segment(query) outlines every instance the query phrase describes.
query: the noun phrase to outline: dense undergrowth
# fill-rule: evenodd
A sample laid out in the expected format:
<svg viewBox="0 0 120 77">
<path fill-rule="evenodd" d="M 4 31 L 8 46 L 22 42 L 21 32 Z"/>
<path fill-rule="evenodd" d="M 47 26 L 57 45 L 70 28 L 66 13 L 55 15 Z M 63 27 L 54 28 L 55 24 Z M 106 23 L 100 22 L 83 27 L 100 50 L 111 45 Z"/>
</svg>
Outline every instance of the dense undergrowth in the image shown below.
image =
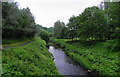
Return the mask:
<svg viewBox="0 0 120 77">
<path fill-rule="evenodd" d="M 3 76 L 8 75 L 58 75 L 58 73 L 54 63 L 53 62 L 51 58 L 51 56 L 46 47 L 46 45 L 45 41 L 41 39 L 38 37 L 36 37 L 33 42 L 24 46 L 20 47 L 12 48 L 3 50 L 2 53 L 2 57 L 3 55 L 2 60 Z"/>
<path fill-rule="evenodd" d="M 85 68 L 92 71 L 93 72 L 97 72 L 101 75 L 105 75 L 103 76 L 110 75 L 118 75 L 116 76 L 120 75 L 120 71 L 119 69 L 120 63 L 119 65 L 119 60 L 118 55 L 119 57 L 120 52 L 114 52 L 110 50 L 112 49 L 109 49 L 110 43 L 110 41 L 106 42 L 90 42 L 92 43 L 85 41 L 74 42 L 68 39 L 69 40 L 64 39 L 66 40 L 62 39 L 58 39 L 52 38 L 51 41 L 56 45 L 62 48 L 64 48 L 64 49 L 67 54 L 68 55 L 74 59 L 72 60 L 74 60 Z"/>
</svg>

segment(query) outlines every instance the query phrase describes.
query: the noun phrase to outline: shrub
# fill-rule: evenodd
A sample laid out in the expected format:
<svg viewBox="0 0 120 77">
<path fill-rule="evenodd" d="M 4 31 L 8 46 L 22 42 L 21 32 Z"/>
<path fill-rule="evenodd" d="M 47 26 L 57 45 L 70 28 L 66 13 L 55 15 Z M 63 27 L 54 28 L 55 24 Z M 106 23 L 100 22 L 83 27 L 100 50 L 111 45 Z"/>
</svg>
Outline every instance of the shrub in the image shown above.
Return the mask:
<svg viewBox="0 0 120 77">
<path fill-rule="evenodd" d="M 120 51 L 120 47 L 119 49 L 120 45 L 120 40 L 119 39 L 116 39 L 108 41 L 109 45 L 108 44 L 108 49 L 110 49 L 110 51 Z"/>
<path fill-rule="evenodd" d="M 50 36 L 50 35 L 47 31 L 43 30 L 42 29 L 39 33 L 39 36 L 48 43 Z"/>
</svg>

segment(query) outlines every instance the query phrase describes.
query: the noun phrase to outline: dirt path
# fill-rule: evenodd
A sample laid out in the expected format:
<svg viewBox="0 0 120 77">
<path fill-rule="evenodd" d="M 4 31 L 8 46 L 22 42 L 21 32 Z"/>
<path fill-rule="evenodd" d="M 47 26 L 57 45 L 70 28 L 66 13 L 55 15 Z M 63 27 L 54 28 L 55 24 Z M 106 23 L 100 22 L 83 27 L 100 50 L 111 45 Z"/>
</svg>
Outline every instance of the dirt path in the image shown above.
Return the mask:
<svg viewBox="0 0 120 77">
<path fill-rule="evenodd" d="M 30 42 L 25 43 L 19 46 L 20 47 L 21 47 L 28 44 L 32 43 L 34 41 L 30 41 Z M 4 47 L 4 49 L 14 48 L 18 47 L 16 46 L 12 47 Z"/>
</svg>

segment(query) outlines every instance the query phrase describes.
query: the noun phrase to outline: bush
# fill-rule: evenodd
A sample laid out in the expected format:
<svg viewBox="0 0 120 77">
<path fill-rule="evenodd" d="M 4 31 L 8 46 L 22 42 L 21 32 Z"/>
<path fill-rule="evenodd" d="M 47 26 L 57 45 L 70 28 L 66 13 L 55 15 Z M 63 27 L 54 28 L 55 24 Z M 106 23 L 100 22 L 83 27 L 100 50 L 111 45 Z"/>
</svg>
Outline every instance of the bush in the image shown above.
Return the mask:
<svg viewBox="0 0 120 77">
<path fill-rule="evenodd" d="M 110 49 L 110 51 L 120 51 L 120 40 L 118 39 L 113 39 L 115 40 L 110 40 L 108 41 L 109 45 L 108 44 L 108 49 Z"/>
<path fill-rule="evenodd" d="M 50 36 L 50 35 L 47 31 L 43 30 L 42 29 L 39 33 L 39 36 L 48 43 Z"/>
</svg>

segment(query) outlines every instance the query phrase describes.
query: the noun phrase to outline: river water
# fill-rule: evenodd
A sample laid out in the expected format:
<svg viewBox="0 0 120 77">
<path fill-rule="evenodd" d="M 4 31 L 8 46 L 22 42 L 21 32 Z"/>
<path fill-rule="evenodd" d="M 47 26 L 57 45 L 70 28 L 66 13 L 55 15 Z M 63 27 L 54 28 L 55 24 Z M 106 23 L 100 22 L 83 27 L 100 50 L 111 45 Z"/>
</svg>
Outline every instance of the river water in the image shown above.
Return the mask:
<svg viewBox="0 0 120 77">
<path fill-rule="evenodd" d="M 53 60 L 58 70 L 58 72 L 62 75 L 87 75 L 86 71 L 80 66 L 76 64 L 73 60 L 64 53 L 65 52 L 61 50 L 63 49 L 56 49 L 55 47 L 51 46 L 49 48 L 49 52 L 53 55 L 53 59 L 55 60 Z"/>
</svg>

